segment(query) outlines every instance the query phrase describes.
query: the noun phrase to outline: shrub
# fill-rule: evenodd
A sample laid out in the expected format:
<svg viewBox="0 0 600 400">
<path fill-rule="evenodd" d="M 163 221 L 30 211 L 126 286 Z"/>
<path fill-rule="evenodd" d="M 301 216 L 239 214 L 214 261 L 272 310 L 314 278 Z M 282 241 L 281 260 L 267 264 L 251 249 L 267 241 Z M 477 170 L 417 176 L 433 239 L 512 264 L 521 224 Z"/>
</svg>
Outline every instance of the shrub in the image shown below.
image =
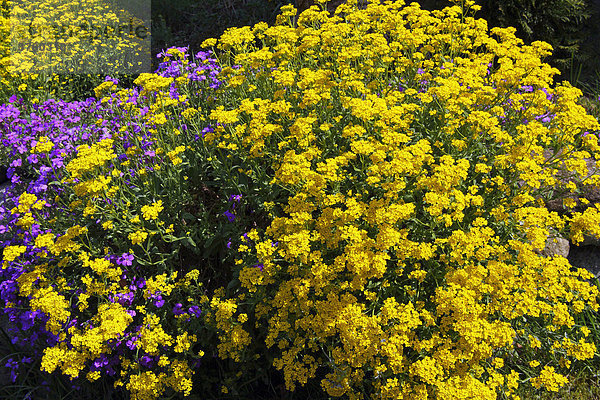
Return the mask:
<svg viewBox="0 0 600 400">
<path fill-rule="evenodd" d="M 25 186 L 11 169 L 13 187 L 3 214 L 3 298 L 6 313 L 27 333 L 22 345 L 33 341 L 44 370 L 94 382 L 104 375 L 137 400 L 191 392 L 195 370 L 210 391 L 216 387 L 235 397 L 253 394 L 258 382 L 279 370 L 290 392 L 306 384 L 336 398 L 494 398 L 510 395 L 523 384 L 555 391 L 575 369 L 597 367 L 595 337 L 581 321 L 596 317 L 598 292 L 586 270 L 572 268 L 565 258 L 541 256 L 550 228 L 581 242 L 584 233 L 600 235 L 598 206 L 562 217 L 542 206 L 555 189 L 576 192 L 582 181 L 600 187 L 599 175 L 588 176 L 585 158 L 597 159 L 599 124 L 576 103 L 581 92 L 565 82 L 552 88 L 555 69 L 540 61 L 552 49 L 544 42 L 524 46 L 511 29 L 495 28 L 488 34 L 486 21 L 471 18 L 472 2 L 431 12 L 398 1 L 369 5 L 361 11 L 352 0 L 332 16 L 315 6 L 302 13 L 294 26 L 295 8 L 284 6 L 275 26 L 264 24 L 227 30 L 219 39 L 204 42 L 220 51 L 218 61 L 201 52 L 191 61 L 180 47 L 163 52 L 160 73 L 140 75 L 133 90 L 120 90 L 110 79 L 97 88 L 99 98 L 70 147 L 58 131 L 55 135 L 28 128 L 4 138 L 16 163 L 29 164 L 36 182 Z M 19 116 L 19 110 L 9 106 L 2 114 L 6 124 Z"/>
</svg>

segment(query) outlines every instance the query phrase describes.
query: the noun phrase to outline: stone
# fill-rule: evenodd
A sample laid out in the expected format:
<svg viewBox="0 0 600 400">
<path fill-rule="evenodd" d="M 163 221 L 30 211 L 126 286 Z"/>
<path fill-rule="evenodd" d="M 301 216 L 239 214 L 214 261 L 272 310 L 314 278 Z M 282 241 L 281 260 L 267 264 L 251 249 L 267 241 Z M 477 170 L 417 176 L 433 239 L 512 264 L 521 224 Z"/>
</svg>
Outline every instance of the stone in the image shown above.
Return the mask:
<svg viewBox="0 0 600 400">
<path fill-rule="evenodd" d="M 557 256 L 561 256 L 567 259 L 569 254 L 570 248 L 570 244 L 568 240 L 560 236 L 549 236 L 546 241 L 545 247 L 542 251 L 541 254 L 547 257 Z"/>
<path fill-rule="evenodd" d="M 545 201 L 546 208 L 550 211 L 554 211 L 560 214 L 567 214 L 571 212 L 570 210 L 564 207 L 563 202 L 566 198 L 571 198 L 575 200 L 577 204 L 572 211 L 574 211 L 581 212 L 589 207 L 600 203 L 600 188 L 592 185 L 581 184 L 577 186 L 581 194 L 579 195 L 571 193 L 557 194 L 550 200 Z M 600 173 L 600 168 L 596 165 L 596 161 L 591 158 L 585 159 L 589 173 L 588 178 L 593 175 Z M 570 178 L 576 181 L 574 173 L 566 170 L 557 175 L 557 178 L 563 182 L 567 182 Z M 552 152 L 546 149 L 544 152 L 544 156 L 546 160 L 552 157 Z M 587 200 L 589 204 L 583 204 L 578 198 L 583 198 Z"/>
<path fill-rule="evenodd" d="M 546 257 L 559 256 L 566 258 L 568 257 L 570 249 L 570 243 L 567 239 L 563 237 L 554 229 L 550 228 L 548 236 L 547 236 L 544 249 L 534 249 L 535 252 Z"/>
</svg>

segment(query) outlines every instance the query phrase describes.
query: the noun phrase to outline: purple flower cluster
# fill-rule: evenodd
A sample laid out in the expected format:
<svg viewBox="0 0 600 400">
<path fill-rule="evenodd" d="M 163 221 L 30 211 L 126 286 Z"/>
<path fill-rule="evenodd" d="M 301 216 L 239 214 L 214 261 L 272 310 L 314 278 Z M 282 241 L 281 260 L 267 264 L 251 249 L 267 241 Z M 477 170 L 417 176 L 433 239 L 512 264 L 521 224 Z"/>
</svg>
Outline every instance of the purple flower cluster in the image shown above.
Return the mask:
<svg viewBox="0 0 600 400">
<path fill-rule="evenodd" d="M 195 61 L 188 60 L 188 47 L 174 47 L 173 49 L 177 50 L 183 54 L 182 58 L 169 54 L 169 50 L 163 51 L 157 55 L 157 58 L 162 58 L 163 62 L 159 63 L 157 73 L 164 77 L 171 77 L 176 78 L 184 75 L 189 81 L 196 82 L 208 81 L 210 89 L 216 89 L 220 87 L 222 82 L 216 78 L 220 71 L 217 65 L 217 60 L 211 57 L 211 53 L 202 51 L 198 52 L 194 57 Z"/>
<path fill-rule="evenodd" d="M 0 312 L 10 320 L 8 331 L 13 343 L 25 353 L 39 359 L 45 345 L 53 346 L 61 339 L 46 329 L 47 316 L 39 310 L 32 310 L 30 306 L 31 296 L 26 297 L 19 294 L 19 278 L 39 264 L 42 253 L 46 263 L 60 262 L 34 244 L 40 234 L 59 233 L 43 227 L 43 222 L 60 213 L 69 218 L 79 217 L 59 201 L 63 190 L 61 180 L 68 176 L 64 167 L 75 157 L 77 147 L 82 144 L 91 144 L 109 138 L 120 138 L 115 145 L 126 151 L 134 145 L 134 134 L 147 162 L 147 170 L 151 172 L 157 155 L 153 148 L 154 140 L 150 132 L 152 128 L 144 117 L 149 110 L 139 88 L 133 88 L 125 98 L 114 93 L 101 101 L 90 98 L 84 101 L 67 102 L 53 99 L 38 105 L 26 105 L 14 95 L 9 103 L 0 105 L 0 136 L 2 163 L 6 166 L 9 185 L 0 195 L 0 249 L 10 246 L 24 246 L 27 250 L 15 261 L 3 260 L 0 250 L 0 263 L 6 266 L 0 270 Z M 217 89 L 221 83 L 217 78 L 219 68 L 208 52 L 201 52 L 196 55 L 196 61 L 190 62 L 185 49 L 179 49 L 185 52 L 182 58 L 176 59 L 165 52 L 158 55 L 164 59 L 156 73 L 165 77 L 186 77 L 191 87 Z M 144 300 L 143 293 L 146 283 L 143 272 L 138 268 L 135 254 L 120 251 L 116 254 L 109 254 L 104 257 L 119 266 L 124 270 L 121 282 L 122 292 L 109 296 L 110 301 L 125 307 L 130 316 L 140 318 L 133 309 Z M 96 359 L 90 366 L 90 371 L 100 371 L 113 377 L 119 364 L 119 357 L 134 349 L 140 327 L 134 324 L 120 339 L 109 343 L 111 352 Z M 42 206 L 34 216 L 33 225 L 23 227 L 17 223 L 24 215 L 14 209 L 19 203 L 19 196 L 25 192 L 34 194 Z M 5 359 L 4 366 L 10 370 L 13 381 L 17 377 L 20 365 L 31 363 L 31 357 Z M 197 305 L 184 306 L 178 302 L 173 308 L 173 316 L 185 313 L 197 319 L 202 313 Z M 89 321 L 72 318 L 63 327 L 90 328 Z M 169 300 L 158 292 L 151 295 L 154 306 L 162 308 Z M 43 138 L 51 144 L 51 150 L 42 152 L 31 151 Z M 74 281 L 66 283 L 72 288 L 72 299 L 79 299 L 83 293 Z M 179 98 L 178 88 L 173 84 L 169 91 L 171 98 Z M 120 149 L 116 162 L 127 161 L 128 155 Z M 137 172 L 132 168 L 124 177 L 126 183 Z M 151 365 L 150 357 L 144 354 L 139 363 Z M 78 315 L 77 301 L 72 301 L 72 315 Z M 133 108 L 141 112 L 129 115 L 127 110 Z M 107 76 L 106 80 L 118 84 L 118 80 Z M 135 107 L 123 107 L 128 102 Z M 182 125 L 181 130 L 186 131 L 187 127 Z M 210 129 L 206 127 L 202 136 Z"/>
<path fill-rule="evenodd" d="M 242 195 L 231 195 L 229 198 L 229 203 L 231 204 L 231 208 L 230 210 L 226 210 L 223 214 L 228 220 L 230 222 L 234 222 L 234 221 L 236 217 L 234 213 L 236 207 L 242 199 Z"/>
<path fill-rule="evenodd" d="M 23 213 L 10 211 L 19 203 L 18 198 L 23 191 L 33 194 L 46 205 L 39 211 L 39 218 L 48 218 L 50 209 L 58 207 L 53 199 L 62 192 L 56 183 L 64 176 L 62 168 L 73 155 L 77 146 L 90 140 L 96 140 L 110 136 L 109 126 L 98 126 L 92 122 L 103 116 L 101 105 L 92 99 L 75 102 L 66 102 L 59 100 L 50 100 L 38 105 L 32 105 L 30 114 L 23 113 L 24 105 L 13 96 L 10 103 L 0 105 L 0 140 L 3 150 L 2 155 L 7 166 L 7 176 L 10 180 L 10 184 L 0 197 L 0 248 L 12 245 L 22 245 L 27 249 L 20 262 L 9 262 L 7 268 L 0 270 L 0 302 L 3 311 L 11 323 L 8 329 L 14 345 L 30 346 L 39 340 L 49 342 L 56 341 L 57 337 L 43 328 L 47 318 L 42 312 L 28 310 L 28 298 L 19 297 L 18 278 L 34 264 L 41 250 L 34 247 L 34 241 L 41 234 L 49 233 L 49 230 L 42 230 L 38 219 L 27 230 L 17 224 Z M 43 135 L 53 144 L 51 151 L 41 156 L 30 151 Z"/>
</svg>

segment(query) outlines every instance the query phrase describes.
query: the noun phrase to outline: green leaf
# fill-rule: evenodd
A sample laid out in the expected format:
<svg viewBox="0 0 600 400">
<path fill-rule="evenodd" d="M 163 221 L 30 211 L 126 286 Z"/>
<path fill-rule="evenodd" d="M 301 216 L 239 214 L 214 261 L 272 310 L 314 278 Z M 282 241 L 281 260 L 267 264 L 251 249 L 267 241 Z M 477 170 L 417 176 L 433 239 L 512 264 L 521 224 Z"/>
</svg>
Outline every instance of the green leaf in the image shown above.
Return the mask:
<svg viewBox="0 0 600 400">
<path fill-rule="evenodd" d="M 192 247 L 197 248 L 197 245 L 195 241 L 190 237 L 186 237 L 186 240 Z"/>
<path fill-rule="evenodd" d="M 196 216 L 187 212 L 185 212 L 182 214 L 182 218 L 185 220 L 192 221 L 196 221 Z"/>
</svg>

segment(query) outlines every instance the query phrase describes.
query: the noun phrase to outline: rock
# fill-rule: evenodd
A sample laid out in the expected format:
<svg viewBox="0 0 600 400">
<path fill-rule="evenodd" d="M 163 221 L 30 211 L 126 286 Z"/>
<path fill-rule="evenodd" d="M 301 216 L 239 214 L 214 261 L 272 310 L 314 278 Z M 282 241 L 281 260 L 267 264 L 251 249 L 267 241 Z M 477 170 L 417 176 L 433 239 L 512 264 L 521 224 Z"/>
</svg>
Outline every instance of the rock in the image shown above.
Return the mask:
<svg viewBox="0 0 600 400">
<path fill-rule="evenodd" d="M 600 247 L 600 238 L 594 237 L 595 236 L 585 235 L 584 233 L 584 238 L 583 242 L 578 245 L 581 246 L 595 246 Z"/>
<path fill-rule="evenodd" d="M 569 256 L 570 248 L 570 244 L 568 240 L 564 238 L 559 235 L 554 235 L 547 238 L 545 247 L 542 251 L 541 254 L 547 257 L 557 256 L 561 256 L 566 258 Z"/>
<path fill-rule="evenodd" d="M 545 201 L 546 208 L 550 211 L 554 211 L 560 214 L 567 214 L 573 211 L 581 212 L 589 207 L 600 203 L 600 187 L 582 184 L 577 186 L 581 194 L 568 193 L 556 193 L 552 199 Z M 585 159 L 589 173 L 587 177 L 600 173 L 600 168 L 596 165 L 596 161 L 590 158 Z M 576 174 L 566 170 L 557 175 L 557 179 L 565 183 L 570 179 L 577 182 Z M 563 201 L 568 198 L 574 199 L 576 201 L 577 205 L 571 210 L 564 207 Z M 544 152 L 544 156 L 547 161 L 554 154 L 549 150 L 545 149 Z M 583 198 L 587 200 L 589 204 L 585 204 L 578 199 Z"/>
<path fill-rule="evenodd" d="M 570 244 L 568 240 L 563 237 L 554 229 L 550 228 L 548 236 L 547 236 L 544 249 L 534 249 L 535 252 L 546 257 L 561 256 L 567 258 L 569 254 L 570 248 Z"/>
<path fill-rule="evenodd" d="M 556 253 L 565 256 L 573 267 L 586 269 L 593 274 L 596 278 L 600 278 L 600 239 L 589 235 L 584 235 L 584 242 L 577 244 L 571 244 L 564 238 L 557 238 L 556 243 L 550 236 L 546 243 L 546 247 L 542 254 Z M 574 212 L 584 212 L 587 208 L 600 204 L 600 188 L 590 185 L 580 184 L 578 187 L 580 194 L 575 194 L 571 193 L 559 194 L 552 199 L 545 202 L 546 208 L 550 211 L 554 211 L 562 215 L 568 215 Z M 594 174 L 600 173 L 600 168 L 593 159 L 589 158 L 586 162 L 589 173 L 588 177 Z M 565 182 L 572 178 L 575 182 L 574 173 L 565 170 L 557 176 L 558 179 Z M 563 200 L 570 197 L 576 201 L 576 206 L 572 209 L 567 209 L 563 204 Z M 544 150 L 544 155 L 547 160 L 553 155 L 549 150 Z M 587 205 L 580 201 L 579 198 L 583 198 L 587 200 Z"/>
</svg>

